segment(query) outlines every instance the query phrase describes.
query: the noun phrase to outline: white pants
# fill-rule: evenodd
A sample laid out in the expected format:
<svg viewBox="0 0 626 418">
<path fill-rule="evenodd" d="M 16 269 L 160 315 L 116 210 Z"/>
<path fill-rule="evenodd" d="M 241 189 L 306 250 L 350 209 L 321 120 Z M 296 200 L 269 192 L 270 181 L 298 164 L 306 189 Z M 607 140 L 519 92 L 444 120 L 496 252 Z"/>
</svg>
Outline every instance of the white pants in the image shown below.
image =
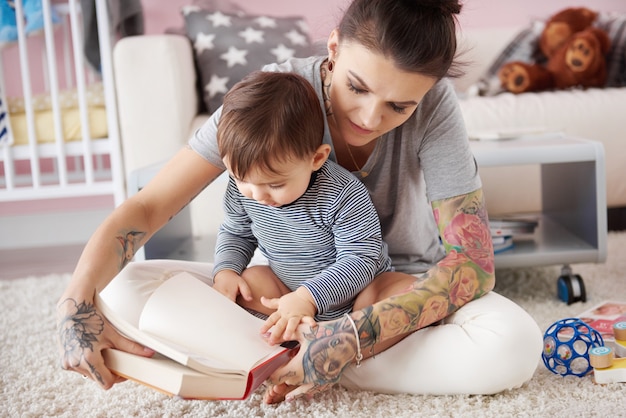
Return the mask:
<svg viewBox="0 0 626 418">
<path fill-rule="evenodd" d="M 542 334 L 537 324 L 522 308 L 497 293 L 491 292 L 483 297 L 466 305 L 438 325 L 419 330 L 389 349 L 363 362 L 359 368 L 352 366 L 344 372 L 341 384 L 345 387 L 387 393 L 437 394 L 491 394 L 519 387 L 532 377 L 539 363 L 542 349 Z M 138 306 L 143 306 L 145 301 L 159 284 L 175 274 L 185 270 L 208 284 L 212 283 L 213 264 L 173 260 L 149 260 L 131 263 L 102 291 L 108 304 L 128 318 L 139 319 Z"/>
</svg>

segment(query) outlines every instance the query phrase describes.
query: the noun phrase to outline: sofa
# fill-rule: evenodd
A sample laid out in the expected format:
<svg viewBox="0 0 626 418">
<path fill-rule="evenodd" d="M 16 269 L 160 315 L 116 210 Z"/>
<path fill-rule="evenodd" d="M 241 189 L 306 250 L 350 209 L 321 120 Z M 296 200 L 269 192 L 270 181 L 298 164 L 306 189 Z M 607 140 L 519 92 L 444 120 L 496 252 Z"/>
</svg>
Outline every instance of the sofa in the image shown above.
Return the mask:
<svg viewBox="0 0 626 418">
<path fill-rule="evenodd" d="M 486 97 L 471 94 L 472 88 L 488 66 L 520 28 L 467 30 L 459 33 L 459 46 L 463 52 L 462 59 L 468 63 L 465 76 L 453 81 L 459 93 L 460 105 L 470 134 L 516 129 L 533 129 L 564 132 L 569 135 L 600 141 L 604 145 L 606 162 L 607 207 L 626 207 L 626 183 L 623 178 L 626 161 L 626 131 L 623 126 L 626 103 L 626 88 L 614 88 L 532 93 L 517 95 L 507 93 Z M 114 66 L 124 164 L 131 195 L 138 187 L 137 178 L 152 170 L 183 147 L 190 136 L 210 115 L 198 111 L 200 100 L 197 92 L 194 56 L 190 41 L 184 36 L 163 34 L 124 38 L 114 47 Z M 480 169 L 490 214 L 495 215 L 541 210 L 539 166 L 517 166 Z M 221 220 L 221 196 L 226 182 L 223 177 L 215 182 L 190 205 L 193 235 L 214 234 Z"/>
</svg>

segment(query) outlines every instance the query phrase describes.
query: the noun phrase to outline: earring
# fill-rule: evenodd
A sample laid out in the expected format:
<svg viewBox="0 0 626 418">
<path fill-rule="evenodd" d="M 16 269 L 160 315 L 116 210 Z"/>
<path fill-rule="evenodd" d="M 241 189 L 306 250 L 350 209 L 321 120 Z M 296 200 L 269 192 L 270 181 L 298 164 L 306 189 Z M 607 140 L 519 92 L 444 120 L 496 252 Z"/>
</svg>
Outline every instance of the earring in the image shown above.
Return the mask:
<svg viewBox="0 0 626 418">
<path fill-rule="evenodd" d="M 332 60 L 328 60 L 328 62 L 327 67 L 329 72 L 332 72 L 333 70 L 334 65 L 334 61 Z"/>
</svg>

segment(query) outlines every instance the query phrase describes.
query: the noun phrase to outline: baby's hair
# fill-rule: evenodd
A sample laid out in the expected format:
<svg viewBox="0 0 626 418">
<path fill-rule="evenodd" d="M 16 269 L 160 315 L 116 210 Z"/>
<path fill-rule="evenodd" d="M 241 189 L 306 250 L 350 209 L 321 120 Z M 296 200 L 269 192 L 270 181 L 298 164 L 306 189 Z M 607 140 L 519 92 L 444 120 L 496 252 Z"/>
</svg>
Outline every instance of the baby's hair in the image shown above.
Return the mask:
<svg viewBox="0 0 626 418">
<path fill-rule="evenodd" d="M 461 63 L 455 62 L 457 46 L 456 31 L 457 17 L 462 7 L 458 0 L 354 0 L 347 9 L 338 26 L 340 42 L 357 42 L 370 50 L 381 54 L 393 60 L 396 66 L 405 71 L 417 73 L 437 79 L 445 77 L 457 77 L 462 75 Z"/>
<path fill-rule="evenodd" d="M 322 143 L 324 131 L 324 117 L 320 100 L 311 84 L 301 76 L 293 73 L 267 72 L 257 71 L 250 74 L 238 83 L 225 95 L 220 119 L 218 125 L 217 139 L 221 158 L 227 160 L 233 175 L 240 179 L 244 179 L 252 167 L 265 172 L 278 174 L 275 168 L 277 163 L 306 159 L 312 156 Z"/>
</svg>

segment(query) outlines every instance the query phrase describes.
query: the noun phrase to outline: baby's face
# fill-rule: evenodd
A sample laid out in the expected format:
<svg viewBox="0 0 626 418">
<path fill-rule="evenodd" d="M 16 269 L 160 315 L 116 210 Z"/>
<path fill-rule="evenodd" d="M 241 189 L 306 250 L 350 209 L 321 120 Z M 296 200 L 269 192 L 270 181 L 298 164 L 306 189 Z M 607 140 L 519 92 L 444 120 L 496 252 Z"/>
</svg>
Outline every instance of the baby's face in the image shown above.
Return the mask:
<svg viewBox="0 0 626 418">
<path fill-rule="evenodd" d="M 277 173 L 270 173 L 254 168 L 249 171 L 244 179 L 239 179 L 234 176 L 231 171 L 227 161 L 224 159 L 227 169 L 235 181 L 240 192 L 246 197 L 253 199 L 262 204 L 274 207 L 278 207 L 292 203 L 305 193 L 308 187 L 314 168 L 312 158 L 311 161 L 307 160 L 297 160 L 277 163 L 273 166 Z"/>
</svg>

